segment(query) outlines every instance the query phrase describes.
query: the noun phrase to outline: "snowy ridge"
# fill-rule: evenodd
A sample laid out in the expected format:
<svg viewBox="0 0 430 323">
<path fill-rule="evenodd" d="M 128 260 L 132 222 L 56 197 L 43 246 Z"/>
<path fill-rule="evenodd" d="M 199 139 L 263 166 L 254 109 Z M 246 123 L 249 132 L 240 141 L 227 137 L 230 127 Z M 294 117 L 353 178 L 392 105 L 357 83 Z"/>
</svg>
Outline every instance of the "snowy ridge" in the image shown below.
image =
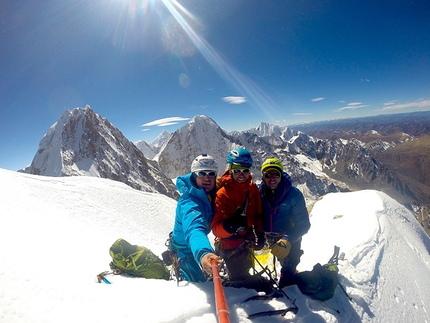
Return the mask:
<svg viewBox="0 0 430 323">
<path fill-rule="evenodd" d="M 304 251 L 314 247 L 314 239 L 321 241 L 318 247 L 323 253 L 330 244 L 337 244 L 345 253 L 345 260 L 341 262 L 340 272 L 342 276 L 341 283 L 348 288 L 349 293 L 357 304 L 361 305 L 364 315 L 379 322 L 392 321 L 378 318 L 375 312 L 377 308 L 393 308 L 393 298 L 397 306 L 401 305 L 404 311 L 399 314 L 401 318 L 393 321 L 403 322 L 416 321 L 408 316 L 414 314 L 417 310 L 427 314 L 426 302 L 417 301 L 426 298 L 425 294 L 430 286 L 426 272 L 430 271 L 429 260 L 430 243 L 429 238 L 410 212 L 398 203 L 381 192 L 371 191 L 359 191 L 361 192 L 329 194 L 315 204 L 311 217 L 312 231 L 317 226 L 325 229 L 319 231 L 319 239 L 314 231 L 304 237 L 303 244 Z M 418 287 L 415 294 L 408 290 Z M 348 228 L 344 225 L 348 222 Z"/>
<path fill-rule="evenodd" d="M 164 195 L 139 191 L 119 182 L 93 177 L 46 177 L 13 172 L 0 169 L 0 252 L 3 260 L 0 269 L 0 322 L 15 323 L 51 322 L 74 323 L 84 321 L 110 323 L 125 322 L 184 322 L 217 323 L 212 282 L 196 284 L 181 282 L 178 288 L 176 282 L 109 275 L 112 285 L 97 284 L 94 276 L 107 269 L 110 261 L 109 248 L 117 238 L 123 238 L 134 244 L 146 246 L 159 256 L 165 249 L 164 243 L 173 226 L 176 201 Z M 303 296 L 295 285 L 284 289 L 291 299 L 295 299 L 300 311 L 296 314 L 256 319 L 252 322 L 327 322 L 331 323 L 386 322 L 430 322 L 430 287 L 428 280 L 430 273 L 430 240 L 410 212 L 384 193 L 370 190 L 350 193 L 330 193 L 316 203 L 311 215 L 311 230 L 304 236 L 302 248 L 305 252 L 298 270 L 310 270 L 316 262 L 325 263 L 332 254 L 334 245 L 338 245 L 346 257 L 339 261 L 340 281 L 354 301 L 350 303 L 339 287 L 332 299 L 323 304 Z M 225 288 L 232 323 L 250 323 L 246 316 L 254 312 L 287 307 L 289 302 L 282 298 L 268 302 L 241 303 L 244 299 L 255 294 L 253 290 Z"/>
<path fill-rule="evenodd" d="M 283 142 L 290 140 L 294 135 L 292 130 L 287 127 L 282 127 L 275 125 L 262 122 L 255 128 L 243 132 L 247 133 L 251 133 L 263 138 L 269 140 L 272 145 L 282 145 L 282 141 Z"/>
</svg>

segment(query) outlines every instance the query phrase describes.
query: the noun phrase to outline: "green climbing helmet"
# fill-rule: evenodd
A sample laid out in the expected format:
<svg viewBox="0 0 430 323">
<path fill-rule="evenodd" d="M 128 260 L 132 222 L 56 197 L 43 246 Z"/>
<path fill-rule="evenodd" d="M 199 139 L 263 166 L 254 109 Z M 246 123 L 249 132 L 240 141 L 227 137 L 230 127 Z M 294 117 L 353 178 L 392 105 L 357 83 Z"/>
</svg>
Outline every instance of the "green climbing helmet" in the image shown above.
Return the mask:
<svg viewBox="0 0 430 323">
<path fill-rule="evenodd" d="M 280 171 L 280 173 L 283 173 L 284 170 L 282 165 L 280 161 L 276 158 L 272 157 L 273 158 L 269 158 L 264 161 L 261 168 L 261 173 L 265 173 L 267 169 L 274 168 Z"/>
</svg>

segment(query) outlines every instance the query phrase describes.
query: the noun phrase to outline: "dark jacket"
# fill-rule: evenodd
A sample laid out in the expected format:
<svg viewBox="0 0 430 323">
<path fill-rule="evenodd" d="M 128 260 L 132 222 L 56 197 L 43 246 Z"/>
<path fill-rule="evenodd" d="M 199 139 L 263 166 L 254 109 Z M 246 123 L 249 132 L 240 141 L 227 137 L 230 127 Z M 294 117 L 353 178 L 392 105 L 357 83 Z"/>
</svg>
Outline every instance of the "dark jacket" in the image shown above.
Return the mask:
<svg viewBox="0 0 430 323">
<path fill-rule="evenodd" d="M 267 233 L 275 233 L 276 237 L 286 236 L 291 243 L 298 241 L 302 236 L 308 232 L 310 225 L 309 216 L 303 195 L 298 188 L 292 186 L 291 178 L 288 174 L 284 172 L 281 177 L 281 181 L 275 190 L 270 190 L 265 184 L 263 180 L 259 187 L 263 205 L 264 221 L 264 231 Z"/>
</svg>

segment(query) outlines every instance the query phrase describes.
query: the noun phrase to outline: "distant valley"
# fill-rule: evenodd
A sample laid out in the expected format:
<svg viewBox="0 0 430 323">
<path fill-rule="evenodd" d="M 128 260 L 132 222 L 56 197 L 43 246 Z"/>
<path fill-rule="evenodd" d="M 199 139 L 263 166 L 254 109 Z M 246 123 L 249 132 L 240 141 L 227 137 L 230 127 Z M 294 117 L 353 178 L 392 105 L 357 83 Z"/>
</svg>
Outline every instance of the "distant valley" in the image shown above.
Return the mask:
<svg viewBox="0 0 430 323">
<path fill-rule="evenodd" d="M 325 121 L 299 125 L 290 125 L 292 129 L 304 132 L 313 137 L 329 140 L 341 138 L 349 140 L 354 138 L 362 142 L 365 149 L 379 162 L 385 166 L 392 172 L 397 174 L 401 181 L 406 183 L 412 194 L 408 197 L 404 195 L 400 196 L 393 191 L 389 192 L 400 202 L 406 204 L 417 212 L 419 221 L 429 234 L 430 222 L 429 217 L 430 195 L 430 111 L 400 114 L 384 115 L 370 117 Z M 373 188 L 361 185 L 360 184 L 358 188 Z"/>
</svg>

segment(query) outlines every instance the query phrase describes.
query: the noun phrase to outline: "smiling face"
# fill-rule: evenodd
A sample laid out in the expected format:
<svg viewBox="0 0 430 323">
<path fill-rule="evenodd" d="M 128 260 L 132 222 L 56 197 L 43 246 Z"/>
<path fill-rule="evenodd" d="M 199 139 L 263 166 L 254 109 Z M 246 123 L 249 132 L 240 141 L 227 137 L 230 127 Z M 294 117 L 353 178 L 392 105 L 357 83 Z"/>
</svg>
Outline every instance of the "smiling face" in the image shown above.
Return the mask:
<svg viewBox="0 0 430 323">
<path fill-rule="evenodd" d="M 231 175 L 233 179 L 234 180 L 239 183 L 244 183 L 247 181 L 250 174 L 250 169 L 248 168 L 235 168 L 230 170 Z"/>
<path fill-rule="evenodd" d="M 196 179 L 196 182 L 197 186 L 205 190 L 206 193 L 210 192 L 214 187 L 215 186 L 216 176 L 216 172 L 212 171 L 201 171 L 195 174 L 197 175 Z"/>
<path fill-rule="evenodd" d="M 263 175 L 263 179 L 267 187 L 273 190 L 274 189 L 276 189 L 281 180 L 281 173 L 276 169 L 272 168 L 266 170 Z"/>
</svg>

